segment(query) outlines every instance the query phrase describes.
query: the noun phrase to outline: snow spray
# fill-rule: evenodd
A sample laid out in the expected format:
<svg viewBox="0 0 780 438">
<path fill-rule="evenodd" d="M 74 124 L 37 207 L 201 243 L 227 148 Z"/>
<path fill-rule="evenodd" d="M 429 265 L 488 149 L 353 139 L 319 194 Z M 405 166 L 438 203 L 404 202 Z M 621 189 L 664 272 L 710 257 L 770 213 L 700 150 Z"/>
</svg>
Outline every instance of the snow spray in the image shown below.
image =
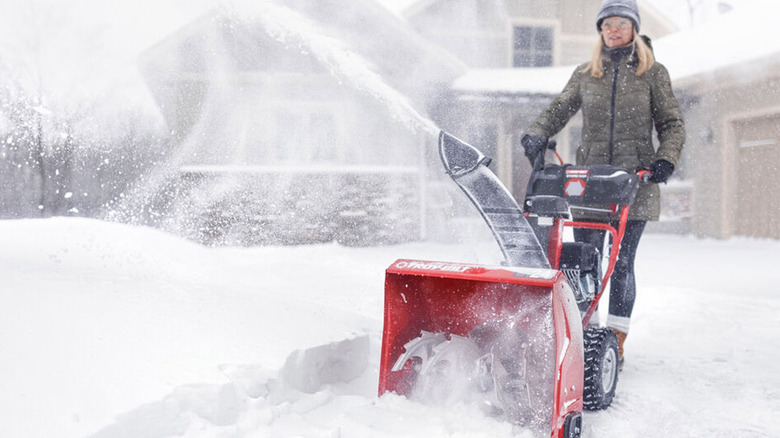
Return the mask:
<svg viewBox="0 0 780 438">
<path fill-rule="evenodd" d="M 288 45 L 297 46 L 304 52 L 309 53 L 329 69 L 330 73 L 342 80 L 348 81 L 358 89 L 385 105 L 391 116 L 413 131 L 421 130 L 433 136 L 438 136 L 440 129 L 429 119 L 421 115 L 409 102 L 407 98 L 383 81 L 381 77 L 369 68 L 370 63 L 349 49 L 339 40 L 326 35 L 315 23 L 285 6 L 276 4 L 272 1 L 261 2 L 245 0 L 237 0 L 230 6 L 226 6 L 228 15 L 245 24 L 260 23 L 262 28 L 273 38 Z M 237 13 L 236 7 L 240 7 L 241 14 Z"/>
<path fill-rule="evenodd" d="M 174 134 L 179 137 L 173 153 L 128 192 L 123 202 L 112 211 L 110 219 L 126 222 L 152 224 L 203 242 L 223 242 L 225 229 L 220 228 L 225 221 L 241 222 L 243 216 L 230 214 L 230 205 L 242 205 L 242 211 L 253 212 L 252 220 L 289 224 L 286 229 L 310 227 L 319 211 L 325 211 L 338 201 L 339 184 L 305 183 L 295 180 L 301 173 L 277 171 L 274 163 L 282 163 L 289 170 L 298 167 L 317 167 L 318 161 L 301 160 L 268 135 L 271 125 L 279 122 L 279 114 L 272 113 L 262 96 L 236 82 L 236 60 L 230 44 L 240 41 L 242 49 L 258 45 L 248 56 L 263 56 L 263 39 L 278 42 L 287 52 L 297 52 L 312 59 L 339 84 L 348 84 L 350 89 L 366 97 L 383 117 L 391 118 L 416 136 L 416 141 L 431 138 L 424 143 L 434 144 L 440 130 L 433 122 L 419 113 L 407 98 L 385 82 L 381 76 L 371 70 L 371 63 L 349 48 L 345 38 L 339 38 L 339 31 L 319 24 L 282 2 L 237 0 L 220 6 L 202 27 L 205 31 L 198 40 L 207 55 L 204 68 L 209 80 L 191 127 Z M 271 240 L 277 237 L 272 228 L 262 224 L 237 227 L 246 231 L 246 236 L 238 238 L 245 245 L 246 238 L 262 241 L 261 233 L 272 233 Z M 416 156 L 413 163 L 397 161 L 392 164 L 404 171 L 403 181 L 410 181 L 411 170 L 423 161 Z M 307 204 L 291 212 L 282 209 L 290 197 Z M 262 202 L 253 197 L 253 188 L 263 191 L 265 197 Z M 332 239 L 325 227 L 314 239 Z M 326 143 L 308 140 L 296 142 L 310 144 L 310 149 Z M 310 191 L 299 196 L 290 195 L 303 187 Z M 172 65 L 164 67 L 173 72 L 180 67 Z M 295 110 L 282 114 L 296 117 Z M 405 149 L 419 151 L 413 144 Z M 204 230 L 209 230 L 207 237 L 199 234 Z M 296 130 L 292 121 L 289 130 Z"/>
</svg>

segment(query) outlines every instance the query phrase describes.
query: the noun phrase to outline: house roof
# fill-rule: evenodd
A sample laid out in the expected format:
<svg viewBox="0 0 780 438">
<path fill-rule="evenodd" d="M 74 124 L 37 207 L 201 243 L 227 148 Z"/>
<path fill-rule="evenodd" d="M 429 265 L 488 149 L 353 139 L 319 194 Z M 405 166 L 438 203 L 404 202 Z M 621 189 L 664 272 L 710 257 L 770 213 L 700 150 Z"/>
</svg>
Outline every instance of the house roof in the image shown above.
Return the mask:
<svg viewBox="0 0 780 438">
<path fill-rule="evenodd" d="M 674 33 L 655 42 L 654 49 L 658 58 L 669 70 L 673 80 L 688 82 L 695 81 L 699 76 L 720 70 L 744 67 L 744 70 L 760 71 L 761 60 L 768 59 L 775 60 L 780 54 L 780 40 L 776 37 L 780 24 L 780 3 L 775 1 L 758 2 L 746 4 L 737 9 L 722 15 L 698 27 Z"/>
<path fill-rule="evenodd" d="M 652 20 L 660 24 L 665 28 L 670 30 L 676 30 L 680 28 L 672 21 L 671 17 L 658 8 L 655 4 L 647 0 L 637 0 L 638 6 L 640 10 L 643 21 Z"/>
<path fill-rule="evenodd" d="M 457 91 L 469 93 L 525 94 L 538 94 L 551 95 L 560 93 L 573 72 L 574 66 L 565 66 L 561 67 L 519 68 L 485 69 L 472 69 L 454 81 L 452 88 Z"/>
</svg>

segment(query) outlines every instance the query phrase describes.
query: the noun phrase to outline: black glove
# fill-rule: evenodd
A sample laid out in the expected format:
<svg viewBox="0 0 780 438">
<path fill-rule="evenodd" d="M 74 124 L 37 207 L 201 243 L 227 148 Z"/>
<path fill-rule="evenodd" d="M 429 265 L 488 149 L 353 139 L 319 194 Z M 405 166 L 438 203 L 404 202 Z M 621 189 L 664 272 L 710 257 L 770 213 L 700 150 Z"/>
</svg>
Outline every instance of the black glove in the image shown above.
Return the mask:
<svg viewBox="0 0 780 438">
<path fill-rule="evenodd" d="M 533 135 L 527 134 L 521 138 L 521 144 L 525 150 L 525 154 L 529 161 L 533 164 L 537 156 L 541 153 L 543 153 L 547 145 L 548 141 L 547 137 L 541 137 Z"/>
<path fill-rule="evenodd" d="M 665 183 L 672 174 L 674 170 L 674 165 L 666 160 L 660 159 L 652 164 L 649 169 L 651 172 L 649 179 L 650 182 L 657 183 Z"/>
</svg>

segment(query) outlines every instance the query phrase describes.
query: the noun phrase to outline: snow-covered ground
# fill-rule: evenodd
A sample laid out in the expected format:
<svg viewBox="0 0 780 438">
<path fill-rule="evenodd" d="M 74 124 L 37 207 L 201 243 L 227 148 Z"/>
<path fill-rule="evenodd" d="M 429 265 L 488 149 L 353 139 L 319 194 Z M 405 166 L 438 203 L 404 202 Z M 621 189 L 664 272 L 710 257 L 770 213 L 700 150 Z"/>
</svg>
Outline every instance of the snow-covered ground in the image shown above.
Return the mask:
<svg viewBox="0 0 780 438">
<path fill-rule="evenodd" d="M 379 350 L 381 339 L 384 269 L 398 257 L 487 263 L 500 260 L 492 242 L 449 245 L 420 243 L 380 248 L 348 248 L 336 245 L 250 248 L 204 248 L 154 230 L 83 219 L 0 221 L 0 436 L 38 438 L 98 437 L 344 437 L 528 437 L 525 433 L 462 405 L 446 409 L 423 406 L 395 395 L 376 396 Z M 639 295 L 627 348 L 627 360 L 613 405 L 607 411 L 585 414 L 585 437 L 777 437 L 773 419 L 780 410 L 780 379 L 774 368 L 780 361 L 777 339 L 780 323 L 780 242 L 742 239 L 717 241 L 675 236 L 646 235 L 638 256 Z"/>
</svg>

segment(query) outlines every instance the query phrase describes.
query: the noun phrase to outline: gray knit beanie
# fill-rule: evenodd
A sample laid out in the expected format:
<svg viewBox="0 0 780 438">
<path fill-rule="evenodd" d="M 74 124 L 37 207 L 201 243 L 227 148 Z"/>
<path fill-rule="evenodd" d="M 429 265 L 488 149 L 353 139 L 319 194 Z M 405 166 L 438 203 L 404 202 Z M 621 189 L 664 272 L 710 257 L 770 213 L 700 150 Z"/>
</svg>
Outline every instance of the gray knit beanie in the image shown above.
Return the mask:
<svg viewBox="0 0 780 438">
<path fill-rule="evenodd" d="M 598 13 L 596 26 L 599 31 L 601 30 L 601 24 L 604 19 L 615 16 L 627 18 L 631 20 L 637 32 L 639 32 L 641 21 L 637 5 L 635 0 L 604 0 Z"/>
</svg>

